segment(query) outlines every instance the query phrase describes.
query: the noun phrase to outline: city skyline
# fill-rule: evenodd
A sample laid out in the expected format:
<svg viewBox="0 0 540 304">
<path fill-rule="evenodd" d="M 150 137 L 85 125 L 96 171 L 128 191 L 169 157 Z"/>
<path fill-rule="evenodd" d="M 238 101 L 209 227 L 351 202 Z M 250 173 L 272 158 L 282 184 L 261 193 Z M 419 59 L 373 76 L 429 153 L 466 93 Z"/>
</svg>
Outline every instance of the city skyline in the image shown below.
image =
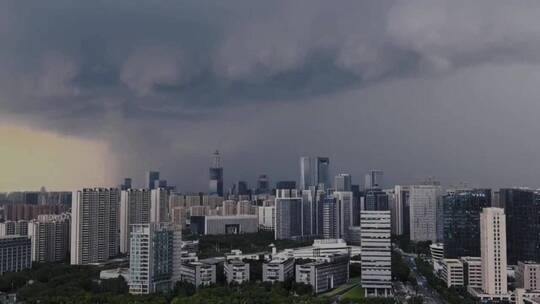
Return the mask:
<svg viewBox="0 0 540 304">
<path fill-rule="evenodd" d="M 109 185 L 126 176 L 132 176 L 138 186 L 145 171 L 157 170 L 180 187 L 194 191 L 207 189 L 208 154 L 217 149 L 223 154 L 226 186 L 238 180 L 252 181 L 260 174 L 267 174 L 273 180 L 297 178 L 297 159 L 304 155 L 321 155 L 331 158 L 332 174 L 350 173 L 357 184 L 363 174 L 373 167 L 385 171 L 388 184 L 413 184 L 432 175 L 446 185 L 463 181 L 479 187 L 536 186 L 540 167 L 535 131 L 540 127 L 537 83 L 540 78 L 538 24 L 539 3 L 531 0 L 514 3 L 509 11 L 506 1 L 344 1 L 338 5 L 324 1 L 277 2 L 257 3 L 241 0 L 225 4 L 205 1 L 160 2 L 135 4 L 124 0 L 107 3 L 70 3 L 54 0 L 45 5 L 38 1 L 0 3 L 0 38 L 5 46 L 0 59 L 5 64 L 0 72 L 0 166 L 6 174 L 0 180 L 1 191 L 35 188 L 44 185 L 51 189 L 79 188 L 85 185 Z"/>
</svg>

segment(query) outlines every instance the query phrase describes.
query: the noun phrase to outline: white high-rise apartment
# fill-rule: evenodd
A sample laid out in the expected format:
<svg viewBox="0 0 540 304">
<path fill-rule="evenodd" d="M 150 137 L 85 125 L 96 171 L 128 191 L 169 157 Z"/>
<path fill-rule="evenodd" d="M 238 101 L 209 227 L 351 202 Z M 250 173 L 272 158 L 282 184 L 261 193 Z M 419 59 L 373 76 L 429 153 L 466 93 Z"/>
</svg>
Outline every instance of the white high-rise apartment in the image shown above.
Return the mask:
<svg viewBox="0 0 540 304">
<path fill-rule="evenodd" d="M 150 218 L 150 222 L 157 223 L 165 222 L 169 222 L 169 191 L 165 188 L 151 189 L 151 199 Z"/>
<path fill-rule="evenodd" d="M 507 286 L 507 259 L 506 236 L 506 229 L 504 208 L 484 208 L 480 215 L 481 250 L 482 268 L 482 289 L 485 294 L 492 295 L 503 295 L 508 293 Z"/>
<path fill-rule="evenodd" d="M 173 242 L 178 240 L 175 235 L 173 226 L 167 223 L 150 223 L 148 224 L 136 224 L 132 225 L 130 247 L 130 272 L 129 291 L 133 294 L 147 294 L 159 291 L 163 292 L 169 290 L 172 284 L 173 270 L 175 265 L 173 249 L 177 249 L 179 246 Z"/>
<path fill-rule="evenodd" d="M 438 207 L 442 198 L 442 188 L 438 185 L 414 185 L 410 187 L 409 193 L 410 231 L 410 237 L 411 241 L 428 241 L 437 242 L 437 221 Z"/>
<path fill-rule="evenodd" d="M 128 253 L 130 248 L 129 243 L 131 230 L 129 225 L 136 224 L 145 224 L 150 222 L 151 193 L 149 189 L 129 189 L 121 192 L 120 209 L 120 253 Z"/>
<path fill-rule="evenodd" d="M 392 291 L 391 278 L 391 226 L 390 211 L 362 211 L 360 223 L 361 231 L 361 284 L 365 292 L 365 297 L 386 297 L 391 296 Z"/>
<path fill-rule="evenodd" d="M 119 211 L 120 191 L 115 188 L 87 188 L 73 193 L 72 212 L 71 239 L 71 264 L 85 264 L 103 262 L 115 256 L 119 253 Z"/>
<path fill-rule="evenodd" d="M 47 262 L 61 262 L 67 259 L 70 246 L 70 219 L 71 217 L 69 213 L 65 213 L 58 215 L 51 214 L 43 215 L 38 215 L 37 219 L 33 220 L 28 223 L 28 234 L 31 238 L 32 248 L 32 261 L 44 263 Z"/>
</svg>

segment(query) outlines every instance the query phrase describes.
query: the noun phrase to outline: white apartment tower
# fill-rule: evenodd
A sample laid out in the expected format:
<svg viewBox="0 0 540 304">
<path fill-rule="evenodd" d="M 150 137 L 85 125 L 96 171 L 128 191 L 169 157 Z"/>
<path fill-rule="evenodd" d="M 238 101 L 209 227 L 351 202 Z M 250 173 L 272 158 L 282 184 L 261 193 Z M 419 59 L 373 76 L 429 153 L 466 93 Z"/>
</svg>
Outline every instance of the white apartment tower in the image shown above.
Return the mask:
<svg viewBox="0 0 540 304">
<path fill-rule="evenodd" d="M 507 260 L 506 237 L 506 229 L 504 209 L 500 208 L 484 208 L 480 216 L 481 249 L 482 269 L 482 288 L 483 292 L 489 295 L 503 295 L 508 293 L 507 286 Z"/>
<path fill-rule="evenodd" d="M 360 223 L 361 225 L 361 283 L 367 297 L 386 297 L 391 296 L 392 287 L 391 282 L 391 227 L 390 211 L 362 211 Z"/>
<path fill-rule="evenodd" d="M 51 214 L 43 215 L 39 215 L 37 219 L 33 220 L 28 223 L 28 234 L 31 238 L 32 250 L 32 261 L 41 263 L 52 262 L 61 262 L 67 259 L 70 246 L 70 214 L 68 213 L 57 215 Z"/>
<path fill-rule="evenodd" d="M 411 241 L 428 241 L 437 242 L 437 215 L 438 211 L 437 207 L 440 205 L 440 201 L 442 197 L 442 188 L 438 185 L 414 185 L 410 187 L 409 193 L 410 223 L 410 237 Z"/>
<path fill-rule="evenodd" d="M 80 265 L 85 264 L 103 262 L 115 256 L 119 253 L 119 211 L 120 191 L 115 188 L 87 188 L 73 193 L 72 210 L 71 237 L 71 264 L 76 264 Z"/>
<path fill-rule="evenodd" d="M 128 253 L 130 248 L 129 243 L 131 230 L 129 225 L 136 224 L 145 224 L 150 222 L 151 192 L 149 189 L 129 189 L 121 192 L 120 209 L 120 253 Z"/>
</svg>

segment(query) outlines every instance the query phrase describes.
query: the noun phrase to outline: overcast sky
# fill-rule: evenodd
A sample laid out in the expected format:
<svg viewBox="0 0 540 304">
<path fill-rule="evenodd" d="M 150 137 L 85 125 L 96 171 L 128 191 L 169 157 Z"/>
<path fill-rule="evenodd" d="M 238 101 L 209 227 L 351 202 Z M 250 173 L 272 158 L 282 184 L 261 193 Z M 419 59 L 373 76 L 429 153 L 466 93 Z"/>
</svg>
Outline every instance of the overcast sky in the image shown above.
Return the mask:
<svg viewBox="0 0 540 304">
<path fill-rule="evenodd" d="M 145 171 L 155 169 L 182 191 L 206 190 L 211 153 L 217 148 L 222 152 L 226 187 L 238 180 L 247 180 L 252 186 L 258 174 L 267 173 L 272 180 L 298 179 L 300 155 L 329 156 L 333 174 L 349 172 L 357 184 L 369 168 L 384 169 L 387 184 L 412 184 L 431 176 L 448 185 L 466 182 L 473 186 L 538 186 L 540 173 L 540 1 L 458 0 L 349 1 L 305 0 L 292 1 L 122 0 L 74 1 L 66 0 L 0 1 L 0 175 L 0 189 L 34 187 L 41 184 L 55 189 L 118 183 L 123 176 L 133 177 L 136 185 L 142 187 Z M 73 164 L 80 157 L 79 167 Z"/>
</svg>

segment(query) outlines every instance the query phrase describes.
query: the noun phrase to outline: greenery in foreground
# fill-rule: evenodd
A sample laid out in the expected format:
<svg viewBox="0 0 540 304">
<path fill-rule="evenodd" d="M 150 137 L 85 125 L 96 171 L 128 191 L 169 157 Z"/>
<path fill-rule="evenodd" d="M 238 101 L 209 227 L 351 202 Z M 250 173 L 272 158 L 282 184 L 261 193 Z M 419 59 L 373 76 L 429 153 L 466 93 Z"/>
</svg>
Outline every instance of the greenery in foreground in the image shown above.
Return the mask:
<svg viewBox="0 0 540 304">
<path fill-rule="evenodd" d="M 244 253 L 254 253 L 258 252 L 269 251 L 270 249 L 269 245 L 274 244 L 278 250 L 312 245 L 314 241 L 310 240 L 297 241 L 293 240 L 274 240 L 274 232 L 262 232 L 237 235 L 185 235 L 183 239 L 192 240 L 199 240 L 199 248 L 198 255 L 201 259 L 218 256 L 222 256 L 234 249 L 239 249 Z"/>
</svg>

